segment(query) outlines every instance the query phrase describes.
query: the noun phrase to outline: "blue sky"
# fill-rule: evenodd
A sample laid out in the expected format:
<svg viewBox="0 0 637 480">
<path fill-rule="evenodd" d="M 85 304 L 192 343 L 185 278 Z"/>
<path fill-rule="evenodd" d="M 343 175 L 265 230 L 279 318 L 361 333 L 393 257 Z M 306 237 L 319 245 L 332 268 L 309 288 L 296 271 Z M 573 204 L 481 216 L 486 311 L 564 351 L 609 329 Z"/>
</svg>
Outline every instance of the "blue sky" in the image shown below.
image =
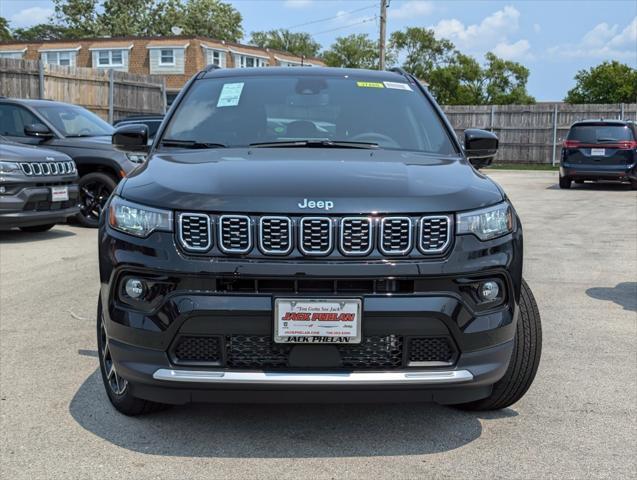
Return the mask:
<svg viewBox="0 0 637 480">
<path fill-rule="evenodd" d="M 567 1 L 553 0 L 497 1 L 465 0 L 428 1 L 422 0 L 391 0 L 388 22 L 388 32 L 410 26 L 432 27 L 438 36 L 452 40 L 460 50 L 480 58 L 488 51 L 524 64 L 531 70 L 528 91 L 540 101 L 560 100 L 573 85 L 573 76 L 580 69 L 595 65 L 605 60 L 617 59 L 637 69 L 637 0 Z M 327 47 L 338 37 L 354 33 L 366 33 L 377 37 L 379 0 L 229 0 L 243 15 L 246 38 L 251 31 L 293 27 L 292 31 L 305 31 L 314 35 L 316 40 Z M 0 0 L 0 14 L 10 20 L 13 26 L 26 26 L 44 21 L 52 11 L 52 3 L 47 0 Z"/>
</svg>

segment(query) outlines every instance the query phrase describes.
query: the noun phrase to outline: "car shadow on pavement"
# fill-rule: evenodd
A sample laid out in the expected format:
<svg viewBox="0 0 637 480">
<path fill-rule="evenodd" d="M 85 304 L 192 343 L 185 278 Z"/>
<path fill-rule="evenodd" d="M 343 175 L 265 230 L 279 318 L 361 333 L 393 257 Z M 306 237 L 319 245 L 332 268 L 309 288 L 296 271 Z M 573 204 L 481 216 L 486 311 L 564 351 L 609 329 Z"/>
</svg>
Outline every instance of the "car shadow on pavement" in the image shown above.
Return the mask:
<svg viewBox="0 0 637 480">
<path fill-rule="evenodd" d="M 19 230 L 0 231 L 0 244 L 3 243 L 10 244 L 31 242 L 49 240 L 77 235 L 75 233 L 70 231 L 58 229 L 54 228 L 45 232 L 37 232 L 32 233 Z"/>
<path fill-rule="evenodd" d="M 622 282 L 613 287 L 607 288 L 603 287 L 588 288 L 585 293 L 592 298 L 600 300 L 611 301 L 623 307 L 625 310 L 637 312 L 637 282 Z"/>
<path fill-rule="evenodd" d="M 579 184 L 573 183 L 570 190 L 581 190 L 604 191 L 631 191 L 632 189 L 631 185 L 627 183 L 611 182 L 588 182 L 583 184 Z M 560 190 L 559 184 L 556 183 L 546 187 L 546 189 L 553 190 Z"/>
<path fill-rule="evenodd" d="M 432 404 L 413 403 L 395 404 L 344 404 L 324 405 L 308 404 L 258 405 L 192 404 L 141 417 L 127 417 L 117 412 L 108 402 L 98 369 L 81 386 L 70 403 L 69 410 L 72 416 L 83 428 L 113 444 L 134 451 L 154 455 L 200 457 L 245 458 L 307 458 L 415 455 L 442 452 L 459 448 L 479 438 L 482 432 L 481 418 L 492 420 L 518 416 L 513 409 L 484 413 L 465 412 Z"/>
</svg>

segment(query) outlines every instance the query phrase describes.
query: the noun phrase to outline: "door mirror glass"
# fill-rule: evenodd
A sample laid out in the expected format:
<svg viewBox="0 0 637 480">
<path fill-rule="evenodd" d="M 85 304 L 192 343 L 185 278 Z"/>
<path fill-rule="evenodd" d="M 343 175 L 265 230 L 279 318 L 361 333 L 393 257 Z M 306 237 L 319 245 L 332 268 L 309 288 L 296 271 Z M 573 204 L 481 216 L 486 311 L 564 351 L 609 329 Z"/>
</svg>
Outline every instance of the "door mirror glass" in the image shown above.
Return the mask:
<svg viewBox="0 0 637 480">
<path fill-rule="evenodd" d="M 148 127 L 143 124 L 128 124 L 120 127 L 116 129 L 112 136 L 112 143 L 118 150 L 144 152 L 148 151 Z"/>
<path fill-rule="evenodd" d="M 475 168 L 481 168 L 490 165 L 497 152 L 499 143 L 497 136 L 493 133 L 485 130 L 477 129 L 467 129 L 464 133 L 465 138 L 464 142 L 464 146 L 466 157 Z"/>
</svg>

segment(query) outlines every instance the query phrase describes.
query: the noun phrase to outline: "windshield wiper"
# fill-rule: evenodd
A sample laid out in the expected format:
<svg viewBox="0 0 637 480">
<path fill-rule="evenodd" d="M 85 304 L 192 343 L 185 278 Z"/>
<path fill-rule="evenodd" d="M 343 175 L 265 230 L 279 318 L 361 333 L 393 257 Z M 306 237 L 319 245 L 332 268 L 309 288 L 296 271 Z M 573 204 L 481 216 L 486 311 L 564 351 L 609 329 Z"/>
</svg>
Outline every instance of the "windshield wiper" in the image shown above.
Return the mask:
<svg viewBox="0 0 637 480">
<path fill-rule="evenodd" d="M 220 143 L 216 143 L 202 142 L 189 140 L 165 139 L 160 142 L 160 145 L 165 146 L 170 146 L 186 148 L 195 149 L 221 148 L 225 148 L 227 146 Z"/>
<path fill-rule="evenodd" d="M 342 141 L 322 140 L 299 140 L 297 141 L 283 141 L 273 142 L 251 143 L 249 147 L 262 148 L 302 148 L 306 147 L 315 148 L 343 148 L 366 149 L 371 149 L 378 148 L 378 143 Z"/>
<path fill-rule="evenodd" d="M 98 136 L 99 135 L 89 134 L 74 134 L 72 135 L 66 135 L 66 138 L 82 138 Z M 106 133 L 105 135 L 107 135 Z"/>
</svg>

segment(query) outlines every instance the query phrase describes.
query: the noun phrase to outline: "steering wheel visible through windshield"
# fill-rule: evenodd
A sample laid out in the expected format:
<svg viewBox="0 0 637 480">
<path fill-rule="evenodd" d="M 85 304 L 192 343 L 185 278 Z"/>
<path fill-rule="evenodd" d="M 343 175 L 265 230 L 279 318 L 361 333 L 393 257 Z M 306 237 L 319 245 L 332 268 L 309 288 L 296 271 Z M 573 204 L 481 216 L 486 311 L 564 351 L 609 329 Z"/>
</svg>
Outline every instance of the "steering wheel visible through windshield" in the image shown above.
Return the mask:
<svg viewBox="0 0 637 480">
<path fill-rule="evenodd" d="M 109 124 L 93 113 L 83 108 L 69 105 L 51 105 L 38 107 L 37 110 L 61 133 L 66 137 L 86 137 L 112 135 L 114 128 Z"/>
<path fill-rule="evenodd" d="M 385 149 L 407 150 L 449 155 L 457 153 L 441 120 L 428 100 L 408 82 L 370 81 L 364 78 L 353 78 L 348 75 L 314 75 L 308 72 L 300 74 L 212 78 L 196 81 L 179 104 L 162 137 L 162 144 L 210 146 L 241 147 L 303 142 L 314 145 L 355 144 L 367 145 Z"/>
</svg>

